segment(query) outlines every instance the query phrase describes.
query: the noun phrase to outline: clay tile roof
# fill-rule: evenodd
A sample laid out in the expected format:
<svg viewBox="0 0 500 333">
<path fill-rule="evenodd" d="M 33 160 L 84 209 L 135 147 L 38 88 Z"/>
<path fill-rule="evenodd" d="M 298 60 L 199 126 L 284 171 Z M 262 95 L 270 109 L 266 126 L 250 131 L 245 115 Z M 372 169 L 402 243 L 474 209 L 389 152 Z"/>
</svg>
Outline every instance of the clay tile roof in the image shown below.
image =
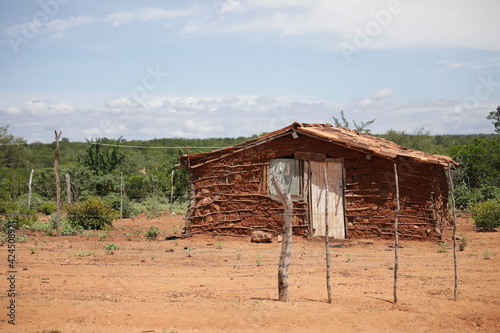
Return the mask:
<svg viewBox="0 0 500 333">
<path fill-rule="evenodd" d="M 193 154 L 189 157 L 194 163 L 193 167 L 200 165 L 232 155 L 232 154 L 274 139 L 294 132 L 324 140 L 373 155 L 392 160 L 401 157 L 412 159 L 416 161 L 424 163 L 441 165 L 447 168 L 450 164 L 456 166 L 460 165 L 450 157 L 428 153 L 404 147 L 393 142 L 366 134 L 359 133 L 354 130 L 342 127 L 335 127 L 328 123 L 324 124 L 294 123 L 286 127 L 269 133 L 261 137 L 232 146 L 205 153 Z M 185 161 L 188 157 L 184 155 L 180 159 Z"/>
<path fill-rule="evenodd" d="M 447 166 L 450 164 L 456 166 L 460 165 L 451 158 L 447 156 L 437 155 L 407 148 L 393 142 L 366 134 L 356 132 L 355 130 L 341 127 L 335 127 L 329 124 L 303 124 L 295 123 L 294 129 L 299 133 L 304 133 L 344 145 L 348 147 L 372 153 L 374 155 L 391 159 L 398 157 L 406 157 L 423 163 L 436 164 Z"/>
</svg>

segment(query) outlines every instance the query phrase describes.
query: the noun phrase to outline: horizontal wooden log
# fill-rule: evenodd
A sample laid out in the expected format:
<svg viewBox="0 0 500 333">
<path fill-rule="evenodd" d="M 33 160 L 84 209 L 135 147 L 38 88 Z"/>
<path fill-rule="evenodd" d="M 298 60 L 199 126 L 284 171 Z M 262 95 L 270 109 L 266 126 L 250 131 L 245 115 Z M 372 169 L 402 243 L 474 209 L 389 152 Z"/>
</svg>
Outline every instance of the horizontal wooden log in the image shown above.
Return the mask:
<svg viewBox="0 0 500 333">
<path fill-rule="evenodd" d="M 362 207 L 350 208 L 346 208 L 347 213 L 348 212 L 358 211 L 373 210 L 371 209 L 375 210 L 379 207 L 375 206 L 373 207 Z"/>
<path fill-rule="evenodd" d="M 355 198 L 381 198 L 381 196 L 379 195 L 365 195 L 355 194 L 351 194 L 347 193 L 345 196 L 345 197 L 350 198 L 350 197 Z"/>
<path fill-rule="evenodd" d="M 344 216 L 349 217 L 358 217 L 375 218 L 388 218 L 388 216 L 376 215 L 358 214 L 360 215 L 352 214 L 347 214 Z"/>
<path fill-rule="evenodd" d="M 241 164 L 231 165 L 227 164 L 221 165 L 215 165 L 214 168 L 215 168 L 214 171 L 219 171 L 218 168 L 232 168 L 245 167 L 258 166 L 267 165 L 270 163 L 268 162 L 263 162 L 259 163 L 253 163 Z"/>
<path fill-rule="evenodd" d="M 213 187 L 222 186 L 233 186 L 236 184 L 232 183 L 215 183 L 217 184 L 212 184 L 200 186 L 197 186 L 197 189 L 201 189 Z"/>
<path fill-rule="evenodd" d="M 294 158 L 300 160 L 313 161 L 322 162 L 326 161 L 326 155 L 321 153 L 309 152 L 304 152 L 298 151 L 294 153 Z"/>
<path fill-rule="evenodd" d="M 270 229 L 266 226 L 253 226 L 251 227 L 235 226 L 228 227 L 230 226 L 227 227 L 219 227 L 207 228 L 205 229 L 206 231 L 222 229 L 235 229 L 254 230 L 263 230 L 273 232 L 276 230 Z"/>
<path fill-rule="evenodd" d="M 345 189 L 345 193 L 358 192 L 380 192 L 380 189 Z"/>
<path fill-rule="evenodd" d="M 434 221 L 437 219 L 429 217 L 421 216 L 408 215 L 398 214 L 399 217 L 410 218 L 420 219 L 432 221 Z"/>
</svg>

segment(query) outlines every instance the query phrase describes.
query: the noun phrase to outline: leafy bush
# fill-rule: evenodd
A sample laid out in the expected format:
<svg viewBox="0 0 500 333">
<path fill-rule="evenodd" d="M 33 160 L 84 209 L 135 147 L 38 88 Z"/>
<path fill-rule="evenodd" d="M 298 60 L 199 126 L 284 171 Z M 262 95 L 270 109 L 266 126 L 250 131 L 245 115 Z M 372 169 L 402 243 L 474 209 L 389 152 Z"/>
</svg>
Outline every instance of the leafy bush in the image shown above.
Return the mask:
<svg viewBox="0 0 500 333">
<path fill-rule="evenodd" d="M 34 223 L 38 220 L 36 214 L 34 210 L 27 209 L 27 206 L 21 206 L 17 203 L 11 203 L 4 205 L 6 219 L 11 222 L 14 222 L 16 229 L 23 228 L 28 228 Z"/>
<path fill-rule="evenodd" d="M 482 197 L 481 193 L 476 189 L 472 189 L 464 182 L 460 182 L 454 189 L 455 203 L 457 210 L 465 210 L 475 203 L 481 201 Z"/>
<path fill-rule="evenodd" d="M 50 234 L 53 230 L 54 229 L 53 226 L 51 222 L 47 223 L 37 220 L 37 221 L 29 226 L 26 226 L 25 229 L 28 229 L 32 231 L 37 231 L 44 232 Z"/>
<path fill-rule="evenodd" d="M 120 247 L 119 245 L 111 243 L 112 244 L 108 244 L 104 245 L 104 249 L 106 254 L 114 254 L 114 251 L 119 249 Z"/>
<path fill-rule="evenodd" d="M 50 215 L 55 212 L 56 212 L 57 208 L 56 203 L 52 201 L 47 201 L 40 205 L 37 209 L 39 213 L 41 213 L 45 215 Z"/>
<path fill-rule="evenodd" d="M 81 227 L 84 229 L 94 229 L 99 230 L 103 229 L 107 226 L 112 226 L 112 221 L 118 217 L 118 212 L 112 209 L 112 205 L 109 201 L 103 200 L 98 197 L 93 197 L 81 203 L 70 204 L 67 208 L 68 218 L 69 223 L 74 227 Z"/>
<path fill-rule="evenodd" d="M 136 216 L 137 215 L 137 211 L 135 207 L 127 196 L 124 196 L 123 200 L 122 215 L 124 218 Z M 111 202 L 112 208 L 118 212 L 120 211 L 120 203 L 121 201 L 120 194 L 116 193 L 109 193 L 104 199 L 110 202 Z"/>
<path fill-rule="evenodd" d="M 147 232 L 146 233 L 146 238 L 149 240 L 153 240 L 157 238 L 159 233 L 159 231 L 157 227 L 151 226 Z"/>
<path fill-rule="evenodd" d="M 478 203 L 472 206 L 471 211 L 472 217 L 476 226 L 477 227 L 486 230 L 492 230 L 500 225 L 500 199 L 494 199 L 483 202 Z"/>
<path fill-rule="evenodd" d="M 143 201 L 142 204 L 144 206 L 144 210 L 146 213 L 147 217 L 155 217 L 160 216 L 164 213 L 169 211 L 169 205 L 166 198 L 162 198 L 157 196 L 152 196 Z"/>
<path fill-rule="evenodd" d="M 471 207 L 475 204 L 482 201 L 486 201 L 492 199 L 500 199 L 500 188 L 492 185 L 484 184 L 477 188 L 471 188 L 464 182 L 460 182 L 455 188 L 455 193 L 454 191 L 456 208 L 460 210 L 466 210 Z"/>
<path fill-rule="evenodd" d="M 38 210 L 40 206 L 44 203 L 44 199 L 40 196 L 36 194 L 32 194 L 30 202 L 30 209 L 34 210 Z M 27 194 L 23 194 L 18 198 L 17 203 L 20 207 L 28 207 L 28 203 L 29 195 Z"/>
</svg>

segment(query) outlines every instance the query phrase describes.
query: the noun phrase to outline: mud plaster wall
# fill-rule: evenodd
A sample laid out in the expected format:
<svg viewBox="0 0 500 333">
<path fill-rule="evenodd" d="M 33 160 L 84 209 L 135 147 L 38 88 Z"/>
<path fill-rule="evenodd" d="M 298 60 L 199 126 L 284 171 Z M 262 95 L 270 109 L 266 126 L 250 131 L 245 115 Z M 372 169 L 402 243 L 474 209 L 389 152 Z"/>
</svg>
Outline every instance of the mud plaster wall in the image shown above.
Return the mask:
<svg viewBox="0 0 500 333">
<path fill-rule="evenodd" d="M 392 238 L 394 234 L 394 212 L 396 205 L 395 179 L 392 161 L 372 156 L 328 142 L 302 135 L 295 139 L 289 135 L 246 150 L 221 160 L 213 162 L 191 170 L 192 188 L 192 197 L 187 228 L 193 234 L 202 233 L 219 234 L 247 235 L 256 229 L 278 234 L 282 233 L 283 209 L 280 203 L 269 196 L 268 164 L 271 159 L 294 156 L 295 152 L 306 152 L 326 154 L 328 158 L 343 158 L 346 182 L 345 187 L 347 238 Z M 397 161 L 400 190 L 401 213 L 399 219 L 400 236 L 404 239 L 439 239 L 441 229 L 447 220 L 447 181 L 442 167 L 399 159 Z M 306 198 L 294 198 L 294 207 L 293 230 L 296 235 L 309 235 L 309 210 Z M 196 165 L 196 160 L 192 160 L 191 164 Z"/>
</svg>

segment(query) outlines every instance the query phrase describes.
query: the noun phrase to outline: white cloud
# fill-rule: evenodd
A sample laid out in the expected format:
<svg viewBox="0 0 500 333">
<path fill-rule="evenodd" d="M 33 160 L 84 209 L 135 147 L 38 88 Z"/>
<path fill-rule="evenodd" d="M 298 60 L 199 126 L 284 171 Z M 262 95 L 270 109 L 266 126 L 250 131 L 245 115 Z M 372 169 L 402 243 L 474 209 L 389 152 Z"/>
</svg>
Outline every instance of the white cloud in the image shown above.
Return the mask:
<svg viewBox="0 0 500 333">
<path fill-rule="evenodd" d="M 272 104 L 260 104 L 253 102 L 261 96 L 240 95 L 232 96 L 240 102 L 229 104 L 224 102 L 224 97 L 218 96 L 165 98 L 153 105 L 149 102 L 139 105 L 131 104 L 125 99 L 108 100 L 102 110 L 85 110 L 64 102 L 54 103 L 38 99 L 30 100 L 22 107 L 12 106 L 0 111 L 0 116 L 6 124 L 11 124 L 15 134 L 25 138 L 29 141 L 40 140 L 47 142 L 53 141 L 53 129 L 62 130 L 65 136 L 73 141 L 101 137 L 116 138 L 122 136 L 127 140 L 169 137 L 199 138 L 248 136 L 285 127 L 294 122 L 321 123 L 333 123 L 332 116 L 339 117 L 340 110 L 344 110 L 346 119 L 352 124 L 353 119 L 358 123 L 375 119 L 375 123 L 370 128 L 373 133 L 385 133 L 388 129 L 403 130 L 411 134 L 417 128 L 426 128 L 433 134 L 474 133 L 492 133 L 493 127 L 486 119 L 487 111 L 494 109 L 495 105 L 480 102 L 474 109 L 464 108 L 459 101 L 442 99 L 411 102 L 403 102 L 390 98 L 395 93 L 387 88 L 375 92 L 369 97 L 361 97 L 346 103 L 333 103 L 326 101 L 312 101 L 302 97 L 278 96 Z M 118 112 L 114 110 L 127 107 L 129 112 Z M 45 126 L 34 125 L 43 118 Z M 379 96 L 379 100 L 372 97 Z"/>
<path fill-rule="evenodd" d="M 108 100 L 105 102 L 105 106 L 110 109 L 115 111 L 116 112 L 130 111 L 134 109 L 144 108 L 144 105 L 131 98 L 127 98 L 122 96 L 122 97 L 117 98 Z"/>
<path fill-rule="evenodd" d="M 440 66 L 439 72 L 442 72 L 446 70 L 463 69 L 473 70 L 480 69 L 496 68 L 500 67 L 500 58 L 496 57 L 491 58 L 484 58 L 480 60 L 465 60 L 461 61 L 453 59 L 447 59 L 440 61 L 436 64 Z"/>
<path fill-rule="evenodd" d="M 372 93 L 371 99 L 378 100 L 386 99 L 388 98 L 392 98 L 394 95 L 394 91 L 391 89 L 387 88 L 376 91 L 373 95 Z"/>
<path fill-rule="evenodd" d="M 151 8 L 148 7 L 144 8 L 139 8 L 134 11 L 124 12 L 119 12 L 111 14 L 105 17 L 103 21 L 112 25 L 115 26 L 137 22 L 150 22 L 185 17 L 191 15 L 190 10 L 166 10 L 158 8 Z"/>
<path fill-rule="evenodd" d="M 18 115 L 23 113 L 21 109 L 14 106 L 10 106 L 6 108 L 5 112 L 9 115 Z"/>
<path fill-rule="evenodd" d="M 33 115 L 39 115 L 54 114 L 53 110 L 50 106 L 49 102 L 47 101 L 36 99 L 35 99 L 28 101 L 25 106 L 27 112 Z"/>
<path fill-rule="evenodd" d="M 59 102 L 61 103 L 54 104 L 52 107 L 56 115 L 57 114 L 70 114 L 77 110 L 76 109 L 75 107 L 69 104 L 64 102 Z"/>
<path fill-rule="evenodd" d="M 90 24 L 96 21 L 94 17 L 82 17 L 84 16 L 76 17 L 72 16 L 65 20 L 55 19 L 47 23 L 47 31 L 51 34 L 53 38 L 58 38 L 62 37 L 65 31 L 71 28 L 84 25 Z"/>
<path fill-rule="evenodd" d="M 479 2 L 464 0 L 445 0 L 441 1 L 423 0 L 418 1 L 400 0 L 389 1 L 377 0 L 368 2 L 361 0 L 344 1 L 340 0 L 300 0 L 292 1 L 278 0 L 274 1 L 256 0 L 239 0 L 217 1 L 216 9 L 222 19 L 217 22 L 202 20 L 189 21 L 183 31 L 187 33 L 207 34 L 254 33 L 274 33 L 279 35 L 312 36 L 323 34 L 329 36 L 327 46 L 338 50 L 342 41 L 352 42 L 356 35 L 363 34 L 368 35 L 369 43 L 362 48 L 383 49 L 405 47 L 447 47 L 479 49 L 500 51 L 500 43 L 495 43 L 491 38 L 493 31 L 500 31 L 500 21 L 496 17 L 500 9 L 500 3 L 496 0 L 483 0 Z"/>
<path fill-rule="evenodd" d="M 25 113 L 25 112 L 34 116 L 49 116 L 56 115 L 54 116 L 62 115 L 71 114 L 78 110 L 77 108 L 70 104 L 63 102 L 55 103 L 55 104 L 45 100 L 37 99 L 33 99 L 26 102 L 25 106 L 21 110 L 14 106 L 7 108 L 7 110 L 15 111 L 19 114 L 20 113 Z"/>
<path fill-rule="evenodd" d="M 255 98 L 255 102 L 259 103 L 260 104 L 268 104 L 275 103 L 276 101 L 276 96 L 274 95 L 267 95 L 265 96 L 259 96 Z"/>
<path fill-rule="evenodd" d="M 224 96 L 222 101 L 223 103 L 232 104 L 237 103 L 239 102 L 239 98 L 235 96 Z"/>
<path fill-rule="evenodd" d="M 66 19 L 48 19 L 45 21 L 37 20 L 37 19 L 30 21 L 24 20 L 24 23 L 12 25 L 4 29 L 3 33 L 8 36 L 19 36 L 16 38 L 30 39 L 36 36 L 49 34 L 53 38 L 58 38 L 63 36 L 65 31 L 75 27 L 89 24 L 95 22 L 96 18 L 85 16 L 72 16 Z"/>
</svg>

